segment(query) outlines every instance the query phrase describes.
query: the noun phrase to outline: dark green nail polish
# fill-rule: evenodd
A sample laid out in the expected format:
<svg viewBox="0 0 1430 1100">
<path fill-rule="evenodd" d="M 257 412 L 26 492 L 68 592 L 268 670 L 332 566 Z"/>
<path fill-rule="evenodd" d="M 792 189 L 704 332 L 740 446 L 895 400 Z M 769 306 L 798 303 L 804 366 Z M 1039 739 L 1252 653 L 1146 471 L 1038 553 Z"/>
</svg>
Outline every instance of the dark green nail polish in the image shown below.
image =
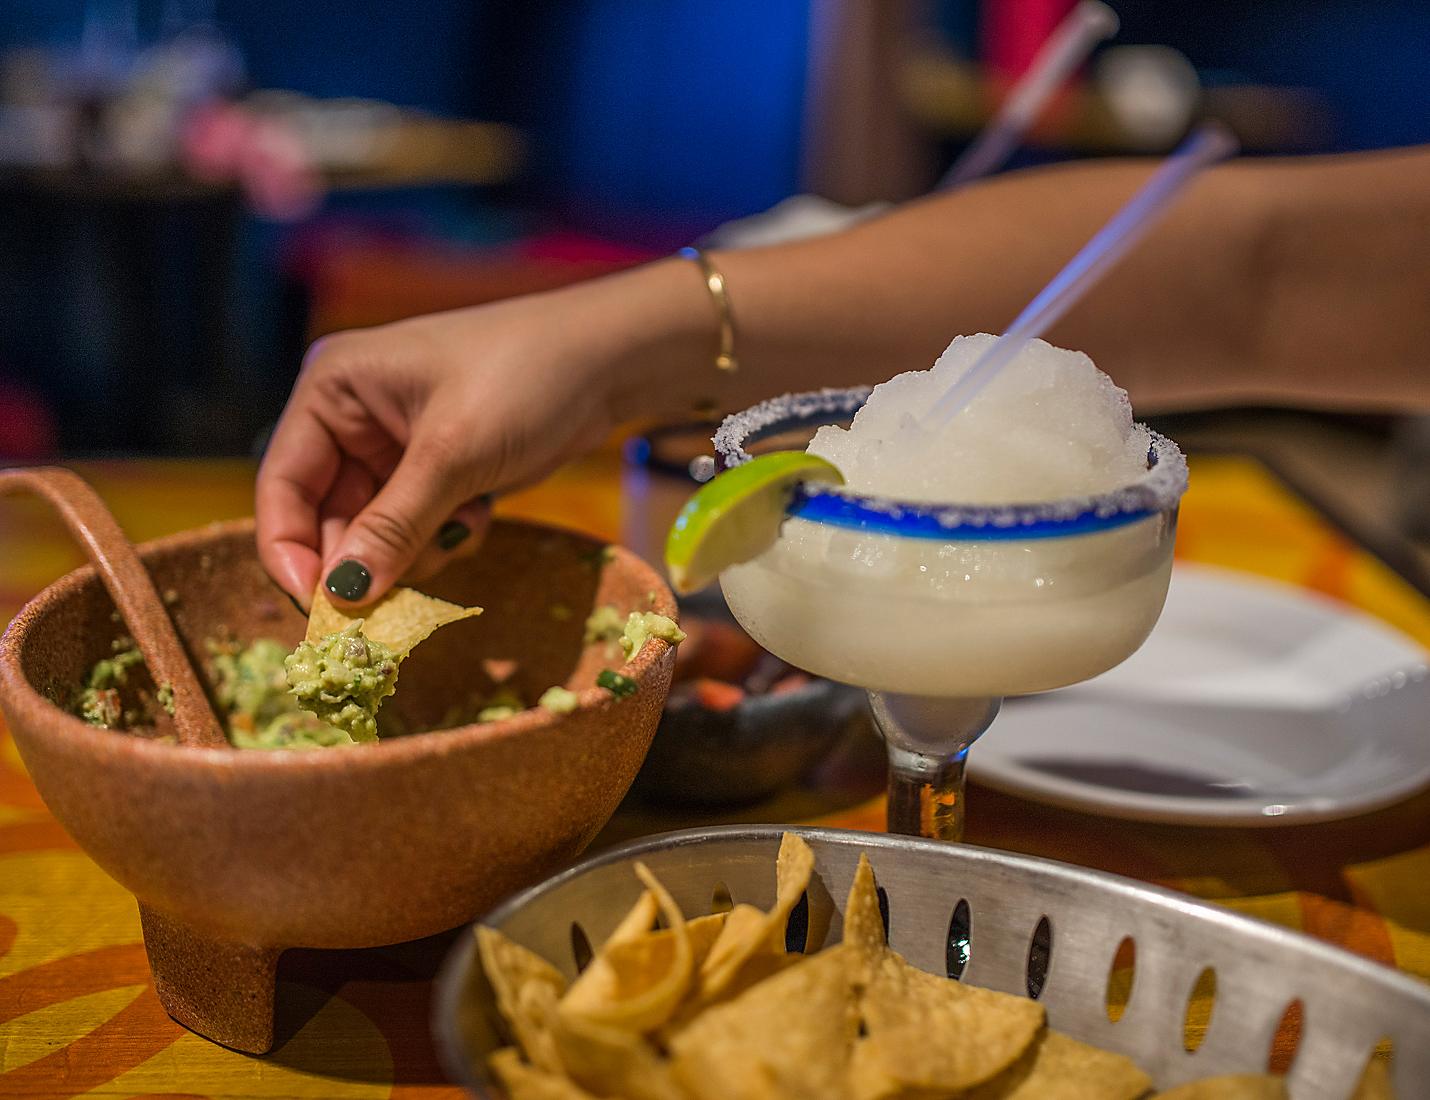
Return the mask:
<svg viewBox="0 0 1430 1100">
<path fill-rule="evenodd" d="M 443 550 L 451 550 L 467 538 L 470 534 L 470 527 L 459 521 L 454 520 L 446 522 L 440 529 L 436 537 L 436 544 Z"/>
<path fill-rule="evenodd" d="M 330 572 L 325 582 L 325 586 L 329 592 L 343 600 L 358 601 L 367 593 L 371 582 L 371 574 L 362 564 L 354 560 L 344 560 Z"/>
</svg>

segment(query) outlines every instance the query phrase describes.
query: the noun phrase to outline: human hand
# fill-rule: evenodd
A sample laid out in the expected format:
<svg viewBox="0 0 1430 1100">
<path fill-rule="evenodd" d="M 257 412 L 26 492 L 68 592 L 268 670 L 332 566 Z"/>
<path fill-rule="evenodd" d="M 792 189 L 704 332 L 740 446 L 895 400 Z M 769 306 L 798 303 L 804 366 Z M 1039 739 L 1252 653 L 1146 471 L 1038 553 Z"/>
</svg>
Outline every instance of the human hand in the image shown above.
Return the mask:
<svg viewBox="0 0 1430 1100">
<path fill-rule="evenodd" d="M 338 603 L 363 603 L 379 596 L 401 578 L 420 579 L 477 546 L 489 520 L 489 495 L 535 482 L 563 462 L 597 445 L 624 416 L 653 410 L 658 372 L 680 364 L 683 342 L 702 343 L 700 329 L 710 325 L 691 274 L 659 264 L 588 284 L 327 337 L 312 346 L 259 470 L 256 492 L 258 547 L 262 563 L 281 586 L 305 606 L 320 579 Z"/>
</svg>

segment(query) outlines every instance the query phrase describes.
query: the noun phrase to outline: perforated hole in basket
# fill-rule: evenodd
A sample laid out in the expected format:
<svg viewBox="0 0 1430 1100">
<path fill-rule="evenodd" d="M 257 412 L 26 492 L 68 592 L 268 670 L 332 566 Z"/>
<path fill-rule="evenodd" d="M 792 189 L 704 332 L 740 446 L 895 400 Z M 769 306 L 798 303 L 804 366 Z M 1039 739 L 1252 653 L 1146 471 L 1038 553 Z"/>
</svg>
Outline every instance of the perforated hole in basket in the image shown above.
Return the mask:
<svg viewBox="0 0 1430 1100">
<path fill-rule="evenodd" d="M 946 973 L 949 978 L 960 979 L 971 957 L 971 911 L 967 899 L 961 898 L 955 906 L 950 919 L 946 943 Z"/>
<path fill-rule="evenodd" d="M 572 922 L 570 930 L 570 934 L 573 962 L 578 973 L 584 971 L 589 964 L 593 956 L 593 952 L 589 938 L 579 922 Z"/>
<path fill-rule="evenodd" d="M 786 927 L 785 942 L 786 951 L 792 953 L 804 953 L 806 949 L 809 923 L 809 896 L 806 890 L 791 911 Z"/>
<path fill-rule="evenodd" d="M 1112 957 L 1107 977 L 1104 1002 L 1106 1014 L 1110 1022 L 1117 1023 L 1124 1014 L 1132 992 L 1136 968 L 1136 944 L 1132 937 L 1127 936 L 1122 939 Z"/>
<path fill-rule="evenodd" d="M 718 881 L 713 888 L 709 911 L 713 914 L 732 911 L 734 905 L 733 898 L 727 885 L 722 881 Z"/>
<path fill-rule="evenodd" d="M 1183 1047 L 1189 1053 L 1193 1053 L 1202 1045 L 1213 1014 L 1216 995 L 1216 971 L 1208 966 L 1202 970 L 1189 993 L 1184 1016 L 1183 1029 Z"/>
<path fill-rule="evenodd" d="M 1301 1040 L 1304 1023 L 1304 1003 L 1298 998 L 1288 1003 L 1281 1016 L 1277 1028 L 1272 1037 L 1267 1060 L 1267 1072 L 1284 1075 L 1288 1073 L 1295 1059 Z"/>
<path fill-rule="evenodd" d="M 1026 971 L 1026 985 L 1028 996 L 1035 1000 L 1041 996 L 1052 961 L 1052 927 L 1049 919 L 1045 914 L 1038 923 L 1030 940 Z"/>
</svg>

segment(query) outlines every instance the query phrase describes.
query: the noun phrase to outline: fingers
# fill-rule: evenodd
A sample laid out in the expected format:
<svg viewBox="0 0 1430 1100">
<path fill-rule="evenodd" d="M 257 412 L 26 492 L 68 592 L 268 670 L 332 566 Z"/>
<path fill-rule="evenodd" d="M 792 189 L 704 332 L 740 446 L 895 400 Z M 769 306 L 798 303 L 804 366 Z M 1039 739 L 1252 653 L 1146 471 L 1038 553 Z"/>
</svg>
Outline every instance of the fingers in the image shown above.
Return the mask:
<svg viewBox="0 0 1430 1100">
<path fill-rule="evenodd" d="M 351 522 L 374 497 L 378 481 L 370 469 L 363 464 L 346 459 L 342 463 L 338 474 L 320 510 L 320 557 L 325 562 L 337 553 L 338 547 Z"/>
<path fill-rule="evenodd" d="M 339 603 L 362 604 L 380 596 L 409 569 L 437 535 L 439 529 L 469 494 L 460 471 L 446 449 L 420 437 L 411 444 L 388 480 L 345 528 L 334 552 L 324 557 L 324 586 L 331 597 Z"/>
<path fill-rule="evenodd" d="M 404 575 L 406 581 L 419 581 L 435 574 L 454 560 L 471 556 L 479 548 L 491 521 L 491 503 L 489 495 L 468 502 L 455 510 L 449 520 L 440 527 L 434 540 L 418 557 Z"/>
<path fill-rule="evenodd" d="M 301 407 L 290 408 L 275 432 L 258 473 L 255 501 L 258 552 L 263 565 L 281 587 L 305 606 L 320 576 L 322 560 L 318 512 L 340 470 L 340 454 L 337 445 L 319 421 Z"/>
</svg>

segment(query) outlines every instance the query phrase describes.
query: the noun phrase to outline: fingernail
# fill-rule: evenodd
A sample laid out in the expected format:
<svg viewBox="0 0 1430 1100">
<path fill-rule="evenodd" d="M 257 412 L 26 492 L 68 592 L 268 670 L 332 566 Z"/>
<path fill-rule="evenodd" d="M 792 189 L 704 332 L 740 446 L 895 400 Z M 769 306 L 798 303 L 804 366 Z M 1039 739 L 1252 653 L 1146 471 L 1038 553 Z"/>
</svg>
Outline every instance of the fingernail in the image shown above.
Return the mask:
<svg viewBox="0 0 1430 1100">
<path fill-rule="evenodd" d="M 451 550 L 467 538 L 470 534 L 470 528 L 460 521 L 452 520 L 446 523 L 440 528 L 436 538 L 437 545 L 443 550 Z"/>
<path fill-rule="evenodd" d="M 325 582 L 325 586 L 328 591 L 341 599 L 349 601 L 359 601 L 367 592 L 371 582 L 371 573 L 359 562 L 350 559 L 343 561 L 330 572 Z"/>
</svg>

